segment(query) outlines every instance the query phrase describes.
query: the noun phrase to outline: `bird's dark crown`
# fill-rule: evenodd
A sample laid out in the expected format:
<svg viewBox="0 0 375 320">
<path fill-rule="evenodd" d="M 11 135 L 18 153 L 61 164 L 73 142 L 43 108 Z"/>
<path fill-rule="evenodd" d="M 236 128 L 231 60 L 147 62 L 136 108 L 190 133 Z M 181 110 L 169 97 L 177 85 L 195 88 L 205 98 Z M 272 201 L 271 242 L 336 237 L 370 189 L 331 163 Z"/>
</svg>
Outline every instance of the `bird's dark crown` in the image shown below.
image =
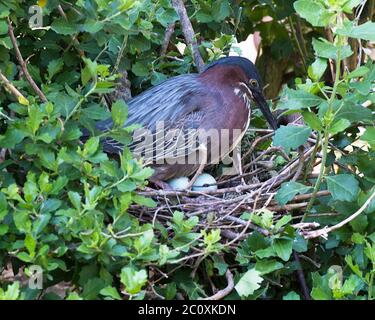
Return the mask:
<svg viewBox="0 0 375 320">
<path fill-rule="evenodd" d="M 223 65 L 240 67 L 249 79 L 255 79 L 257 80 L 259 84 L 261 84 L 261 80 L 257 70 L 254 64 L 248 59 L 247 58 L 234 56 L 232 56 L 228 57 L 222 58 L 207 65 L 203 71 L 203 73 L 208 70 L 216 66 Z"/>
</svg>

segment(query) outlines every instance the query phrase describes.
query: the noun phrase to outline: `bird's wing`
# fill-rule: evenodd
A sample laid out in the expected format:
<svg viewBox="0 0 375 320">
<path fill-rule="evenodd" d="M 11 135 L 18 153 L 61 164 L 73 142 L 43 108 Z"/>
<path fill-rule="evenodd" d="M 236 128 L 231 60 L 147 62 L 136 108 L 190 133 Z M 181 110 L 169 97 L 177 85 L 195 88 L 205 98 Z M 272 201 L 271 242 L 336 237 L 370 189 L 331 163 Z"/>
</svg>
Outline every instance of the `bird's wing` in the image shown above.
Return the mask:
<svg viewBox="0 0 375 320">
<path fill-rule="evenodd" d="M 154 161 L 161 158 L 173 158 L 180 155 L 179 151 L 194 150 L 196 147 L 196 135 L 192 134 L 192 129 L 198 129 L 201 122 L 207 111 L 206 105 L 209 104 L 217 103 L 216 99 L 210 94 L 198 79 L 197 74 L 188 74 L 179 76 L 169 79 L 158 85 L 151 88 L 128 102 L 129 110 L 128 118 L 124 126 L 128 126 L 134 124 L 141 124 L 143 129 L 137 131 L 134 141 L 130 147 L 133 152 L 142 154 L 139 150 L 153 150 L 153 155 L 147 155 Z M 117 153 L 123 148 L 122 144 L 111 138 L 104 139 L 104 148 L 106 152 Z M 104 131 L 109 130 L 113 124 L 111 119 L 100 122 L 96 125 L 97 129 Z M 145 139 L 141 139 L 143 134 Z"/>
</svg>

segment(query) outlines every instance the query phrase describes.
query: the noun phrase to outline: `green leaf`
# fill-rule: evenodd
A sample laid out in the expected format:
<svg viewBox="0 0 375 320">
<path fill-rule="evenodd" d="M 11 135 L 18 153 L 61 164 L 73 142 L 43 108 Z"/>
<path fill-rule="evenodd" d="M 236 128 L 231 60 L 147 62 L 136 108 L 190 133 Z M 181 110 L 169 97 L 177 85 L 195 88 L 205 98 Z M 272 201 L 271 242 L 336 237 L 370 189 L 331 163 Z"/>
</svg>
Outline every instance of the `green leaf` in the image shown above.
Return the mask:
<svg viewBox="0 0 375 320">
<path fill-rule="evenodd" d="M 35 200 L 35 199 L 38 195 L 39 192 L 38 187 L 35 180 L 35 174 L 34 174 L 30 172 L 29 173 L 27 176 L 27 180 L 25 184 L 24 185 L 24 197 L 27 202 L 31 202 Z"/>
<path fill-rule="evenodd" d="M 103 29 L 104 25 L 105 24 L 101 21 L 94 20 L 88 19 L 84 24 L 82 27 L 83 31 L 94 34 Z"/>
<path fill-rule="evenodd" d="M 271 246 L 269 247 L 255 251 L 255 255 L 259 258 L 262 259 L 276 256 L 276 253 L 273 247 Z"/>
<path fill-rule="evenodd" d="M 155 235 L 154 234 L 152 230 L 146 230 L 141 236 L 135 240 L 134 244 L 134 248 L 136 249 L 139 254 L 144 254 L 142 253 L 149 250 Z"/>
<path fill-rule="evenodd" d="M 354 231 L 362 234 L 365 233 L 366 229 L 368 226 L 368 220 L 367 215 L 363 215 L 363 214 L 357 217 L 349 223 L 353 230 Z"/>
<path fill-rule="evenodd" d="M 301 17 L 305 19 L 314 26 L 318 26 L 322 27 L 327 26 L 332 15 L 321 3 L 311 0 L 300 0 L 295 2 L 294 2 L 293 6 L 296 11 Z"/>
<path fill-rule="evenodd" d="M 59 193 L 67 184 L 69 181 L 69 179 L 67 177 L 63 176 L 59 176 L 57 180 L 53 183 L 53 186 L 51 190 L 50 189 L 50 194 L 55 195 Z"/>
<path fill-rule="evenodd" d="M 27 249 L 31 257 L 33 257 L 35 255 L 36 241 L 31 234 L 28 233 L 25 238 L 24 242 L 25 246 Z"/>
<path fill-rule="evenodd" d="M 23 131 L 19 130 L 13 127 L 8 127 L 7 131 L 6 131 L 4 136 L 0 136 L 0 147 L 12 149 L 18 144 L 22 142 L 22 140 L 28 135 Z"/>
<path fill-rule="evenodd" d="M 109 114 L 107 110 L 103 107 L 98 104 L 91 104 L 86 108 L 82 109 L 82 115 L 94 120 L 105 120 L 109 118 Z"/>
<path fill-rule="evenodd" d="M 229 0 L 216 0 L 215 3 L 215 4 L 212 9 L 212 15 L 214 18 L 216 22 L 218 22 L 222 21 L 230 15 L 231 11 L 230 5 L 228 1 Z"/>
<path fill-rule="evenodd" d="M 132 69 L 132 71 L 136 76 L 143 77 L 148 75 L 149 71 L 147 67 L 148 66 L 144 64 L 146 63 L 139 62 L 135 62 L 137 63 L 133 64 L 131 71 Z"/>
<path fill-rule="evenodd" d="M 99 293 L 103 288 L 105 285 L 105 284 L 104 280 L 100 278 L 95 277 L 91 279 L 90 279 L 84 284 L 83 289 L 82 296 L 87 300 L 93 300 L 97 298 L 99 294 Z"/>
<path fill-rule="evenodd" d="M 159 23 L 164 27 L 166 27 L 171 23 L 173 23 L 179 19 L 179 17 L 177 13 L 174 9 L 167 9 L 161 8 L 157 11 L 156 16 L 156 18 Z"/>
<path fill-rule="evenodd" d="M 8 212 L 8 204 L 6 196 L 0 190 L 0 221 L 2 221 L 4 217 L 5 217 Z"/>
<path fill-rule="evenodd" d="M 127 119 L 128 115 L 128 107 L 124 100 L 118 100 L 112 105 L 112 109 L 111 112 L 113 121 L 115 126 L 119 127 L 123 127 Z"/>
<path fill-rule="evenodd" d="M 370 144 L 373 149 L 375 149 L 375 127 L 367 127 L 365 133 L 361 136 L 361 140 L 366 141 Z"/>
<path fill-rule="evenodd" d="M 8 33 L 8 25 L 6 21 L 4 20 L 0 20 L 0 35 L 3 35 Z"/>
<path fill-rule="evenodd" d="M 369 68 L 368 68 L 364 66 L 361 66 L 356 69 L 348 74 L 347 77 L 349 79 L 362 77 L 368 73 L 370 71 Z"/>
<path fill-rule="evenodd" d="M 304 237 L 299 234 L 298 233 L 293 242 L 293 250 L 299 253 L 305 252 L 308 250 L 307 241 Z"/>
<path fill-rule="evenodd" d="M 203 23 L 207 23 L 215 21 L 211 14 L 208 13 L 201 10 L 199 10 L 196 15 L 196 18 L 198 22 Z"/>
<path fill-rule="evenodd" d="M 20 261 L 28 262 L 32 262 L 33 260 L 33 259 L 30 255 L 25 252 L 21 252 L 16 255 L 18 259 L 22 260 Z"/>
<path fill-rule="evenodd" d="M 346 0 L 345 2 L 344 0 L 343 8 L 342 6 L 344 12 L 348 13 L 352 13 L 353 8 L 356 7 L 364 1 L 362 0 Z"/>
<path fill-rule="evenodd" d="M 323 276 L 320 276 L 318 272 L 313 272 L 312 275 L 313 284 L 313 288 L 311 292 L 311 297 L 315 300 L 331 300 L 332 298 L 332 291 L 330 287 L 329 279 L 329 275 L 327 274 Z"/>
<path fill-rule="evenodd" d="M 292 291 L 287 294 L 283 296 L 283 300 L 301 300 L 300 296 L 296 292 Z"/>
<path fill-rule="evenodd" d="M 292 250 L 293 240 L 285 239 L 274 239 L 272 247 L 277 255 L 279 257 L 284 261 L 288 261 L 292 253 Z"/>
<path fill-rule="evenodd" d="M 86 85 L 91 79 L 95 79 L 97 76 L 98 70 L 98 66 L 97 62 L 91 60 L 87 58 L 83 58 L 84 62 L 85 62 L 85 66 L 81 72 L 81 80 L 83 85 Z"/>
<path fill-rule="evenodd" d="M 4 293 L 0 287 L 0 300 L 15 300 L 19 299 L 20 293 L 21 292 L 19 288 L 20 288 L 19 283 L 18 281 L 15 282 L 11 284 L 8 284 L 7 289 Z"/>
<path fill-rule="evenodd" d="M 124 267 L 121 271 L 120 279 L 123 284 L 124 284 L 126 292 L 130 294 L 134 295 L 140 292 L 143 286 L 146 284 L 147 280 L 147 271 L 143 270 L 138 271 L 131 267 Z"/>
<path fill-rule="evenodd" d="M 63 18 L 56 18 L 58 19 L 54 19 L 53 23 L 51 25 L 51 29 L 57 33 L 59 34 L 66 35 L 74 35 L 74 34 L 79 32 L 79 28 L 71 22 L 70 22 Z"/>
<path fill-rule="evenodd" d="M 77 210 L 80 210 L 81 206 L 81 197 L 78 192 L 69 191 L 68 194 L 69 199 L 73 205 Z"/>
<path fill-rule="evenodd" d="M 348 128 L 351 124 L 351 123 L 349 120 L 345 119 L 339 119 L 335 121 L 334 122 L 331 126 L 330 125 L 329 132 L 330 134 L 334 135 L 343 131 Z"/>
<path fill-rule="evenodd" d="M 366 192 L 361 192 L 358 201 L 359 205 L 361 205 L 362 206 L 375 191 L 375 187 L 372 188 Z M 369 204 L 365 210 L 364 212 L 367 213 L 371 213 L 375 212 L 375 199 L 373 199 Z M 1 219 L 1 213 L 0 215 L 0 221 Z"/>
<path fill-rule="evenodd" d="M 263 280 L 263 279 L 260 275 L 262 274 L 261 273 L 255 269 L 250 269 L 244 274 L 235 286 L 235 289 L 239 295 L 243 297 L 247 297 L 252 294 L 254 293 L 254 291 L 260 288 L 260 284 Z"/>
<path fill-rule="evenodd" d="M 319 132 L 323 131 L 323 125 L 321 121 L 318 116 L 314 113 L 309 111 L 303 111 L 302 113 L 304 121 L 310 127 L 314 130 L 319 131 Z"/>
<path fill-rule="evenodd" d="M 48 72 L 48 78 L 50 81 L 53 77 L 55 75 L 61 71 L 64 65 L 64 63 L 62 59 L 60 58 L 58 59 L 56 59 L 49 62 L 47 70 Z"/>
<path fill-rule="evenodd" d="M 127 192 L 134 191 L 137 187 L 136 183 L 134 181 L 130 180 L 126 180 L 121 183 L 117 185 L 117 189 L 121 192 Z"/>
<path fill-rule="evenodd" d="M 291 125 L 289 126 L 282 126 L 277 130 L 273 139 L 273 144 L 276 146 L 280 146 L 284 148 L 287 153 L 292 149 L 297 148 L 305 143 L 310 135 L 312 130 L 306 126 L 297 126 Z"/>
<path fill-rule="evenodd" d="M 356 200 L 359 190 L 359 184 L 353 175 L 345 174 L 341 174 L 333 176 L 326 176 L 328 190 L 330 191 L 332 196 L 334 200 L 344 201 L 348 201 L 348 202 Z"/>
<path fill-rule="evenodd" d="M 343 107 L 339 111 L 336 116 L 336 119 L 340 119 L 343 118 L 348 120 L 352 123 L 355 122 L 370 121 L 374 118 L 373 117 L 371 110 L 360 105 L 352 103 L 344 103 Z"/>
<path fill-rule="evenodd" d="M 143 181 L 151 177 L 154 172 L 154 170 L 153 169 L 149 167 L 144 167 L 146 168 L 143 168 L 139 171 L 135 173 L 131 176 L 132 178 L 141 181 Z"/>
<path fill-rule="evenodd" d="M 23 105 L 26 106 L 28 106 L 30 104 L 28 100 L 23 96 L 19 96 L 18 98 L 18 102 Z"/>
<path fill-rule="evenodd" d="M 132 198 L 134 202 L 140 205 L 145 206 L 151 208 L 156 208 L 157 206 L 157 204 L 153 199 L 144 197 L 139 195 L 134 195 Z"/>
<path fill-rule="evenodd" d="M 108 286 L 100 290 L 100 294 L 104 296 L 109 297 L 115 300 L 121 300 L 121 297 L 118 292 L 117 289 L 111 286 Z"/>
<path fill-rule="evenodd" d="M 9 230 L 9 226 L 4 224 L 0 224 L 0 236 L 2 236 L 6 234 L 7 234 L 8 230 Z"/>
<path fill-rule="evenodd" d="M 35 135 L 35 134 L 39 128 L 43 119 L 43 115 L 39 108 L 35 105 L 30 105 L 28 108 L 28 112 L 29 116 L 26 121 L 27 126 L 33 135 Z"/>
<path fill-rule="evenodd" d="M 278 109 L 298 110 L 311 107 L 316 106 L 325 101 L 321 98 L 304 90 L 296 90 L 285 88 L 280 99 L 280 101 L 277 106 L 277 110 Z"/>
<path fill-rule="evenodd" d="M 0 46 L 2 46 L 9 50 L 13 48 L 13 46 L 11 40 L 9 36 L 5 36 L 7 37 L 3 37 L 1 38 L 0 36 Z"/>
<path fill-rule="evenodd" d="M 350 295 L 355 293 L 356 288 L 360 287 L 363 282 L 363 280 L 356 275 L 352 274 L 344 283 L 340 291 L 340 297 Z"/>
<path fill-rule="evenodd" d="M 91 137 L 91 138 L 87 140 L 84 146 L 83 152 L 83 156 L 88 157 L 94 154 L 98 149 L 100 140 L 99 137 Z"/>
<path fill-rule="evenodd" d="M 308 69 L 308 74 L 311 79 L 317 81 L 319 81 L 325 72 L 328 64 L 327 59 L 323 59 L 318 57 L 315 61 Z"/>
<path fill-rule="evenodd" d="M 375 23 L 369 21 L 358 26 L 354 25 L 354 23 L 349 21 L 345 21 L 342 29 L 335 30 L 337 34 L 353 38 L 365 40 L 370 41 L 375 41 Z"/>
<path fill-rule="evenodd" d="M 311 187 L 303 185 L 303 184 L 296 182 L 290 181 L 292 182 L 285 182 L 282 184 L 275 197 L 275 199 L 280 205 L 284 205 L 291 200 L 298 194 L 303 194 L 311 190 Z"/>
<path fill-rule="evenodd" d="M 269 259 L 271 260 L 261 260 L 257 261 L 255 265 L 255 269 L 260 272 L 260 275 L 263 275 L 268 274 L 277 270 L 279 270 L 283 268 L 284 266 L 283 264 L 274 259 Z"/>
<path fill-rule="evenodd" d="M 338 53 L 340 49 L 340 59 L 344 59 L 352 55 L 353 53 L 350 46 L 349 45 L 338 47 L 333 44 L 330 42 L 324 39 L 321 40 L 313 39 L 312 42 L 313 47 L 315 52 L 318 57 L 336 60 L 338 59 Z"/>
<path fill-rule="evenodd" d="M 280 219 L 278 220 L 274 227 L 275 230 L 279 230 L 280 229 L 286 225 L 292 220 L 292 216 L 290 215 L 285 215 Z"/>
<path fill-rule="evenodd" d="M 16 211 L 15 213 L 14 211 L 13 217 L 15 224 L 18 230 L 22 232 L 26 232 L 26 233 L 31 231 L 31 222 L 27 211 Z"/>
</svg>

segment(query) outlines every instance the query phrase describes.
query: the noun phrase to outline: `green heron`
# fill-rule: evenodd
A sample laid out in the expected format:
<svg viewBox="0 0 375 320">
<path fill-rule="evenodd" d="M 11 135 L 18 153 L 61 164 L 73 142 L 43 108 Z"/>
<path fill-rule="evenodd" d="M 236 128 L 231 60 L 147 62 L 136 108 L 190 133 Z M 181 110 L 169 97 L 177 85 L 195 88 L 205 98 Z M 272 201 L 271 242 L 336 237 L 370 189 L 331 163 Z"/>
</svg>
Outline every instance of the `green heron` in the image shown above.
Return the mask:
<svg viewBox="0 0 375 320">
<path fill-rule="evenodd" d="M 204 165 L 215 163 L 230 153 L 241 140 L 249 125 L 253 101 L 257 104 L 268 122 L 273 129 L 277 129 L 277 123 L 269 108 L 264 96 L 260 77 L 253 63 L 246 58 L 238 57 L 227 57 L 218 60 L 206 66 L 200 74 L 187 74 L 173 77 L 145 91 L 128 102 L 128 118 L 124 126 L 139 124 L 143 126 L 144 130 L 134 134 L 133 144 L 129 147 L 135 154 L 147 159 L 155 171 L 150 181 L 158 185 L 164 181 L 177 177 L 190 176 Z M 104 151 L 111 154 L 118 154 L 123 148 L 122 144 L 111 138 L 104 138 L 103 143 Z M 112 119 L 96 122 L 96 128 L 101 131 L 110 130 L 113 124 Z M 212 130 L 220 133 L 212 135 Z M 198 157 L 190 157 L 198 153 Z M 227 147 L 223 147 L 225 140 Z"/>
</svg>

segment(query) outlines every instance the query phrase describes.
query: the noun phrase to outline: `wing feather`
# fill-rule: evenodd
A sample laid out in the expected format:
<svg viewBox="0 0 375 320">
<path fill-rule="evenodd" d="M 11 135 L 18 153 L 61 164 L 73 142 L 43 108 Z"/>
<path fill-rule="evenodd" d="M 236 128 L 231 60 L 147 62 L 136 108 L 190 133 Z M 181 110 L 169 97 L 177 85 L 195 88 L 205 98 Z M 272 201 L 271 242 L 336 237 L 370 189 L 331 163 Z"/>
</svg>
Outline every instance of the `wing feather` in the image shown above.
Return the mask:
<svg viewBox="0 0 375 320">
<path fill-rule="evenodd" d="M 160 159 L 180 157 L 182 155 L 197 150 L 197 131 L 193 135 L 191 129 L 198 129 L 202 120 L 206 113 L 205 103 L 215 103 L 203 84 L 199 80 L 197 74 L 188 74 L 171 78 L 137 96 L 128 102 L 129 110 L 128 118 L 124 126 L 128 126 L 134 124 L 141 124 L 143 128 L 135 132 L 135 140 L 129 147 L 136 155 L 144 157 L 146 152 L 149 161 L 156 161 Z M 121 152 L 123 145 L 112 138 L 108 137 L 104 139 L 104 151 L 111 153 L 117 153 Z M 101 131 L 107 131 L 113 126 L 112 119 L 108 119 L 97 123 L 95 127 Z M 163 128 L 158 127 L 159 123 L 163 123 Z M 176 136 L 172 136 L 174 131 L 176 131 Z"/>
</svg>

